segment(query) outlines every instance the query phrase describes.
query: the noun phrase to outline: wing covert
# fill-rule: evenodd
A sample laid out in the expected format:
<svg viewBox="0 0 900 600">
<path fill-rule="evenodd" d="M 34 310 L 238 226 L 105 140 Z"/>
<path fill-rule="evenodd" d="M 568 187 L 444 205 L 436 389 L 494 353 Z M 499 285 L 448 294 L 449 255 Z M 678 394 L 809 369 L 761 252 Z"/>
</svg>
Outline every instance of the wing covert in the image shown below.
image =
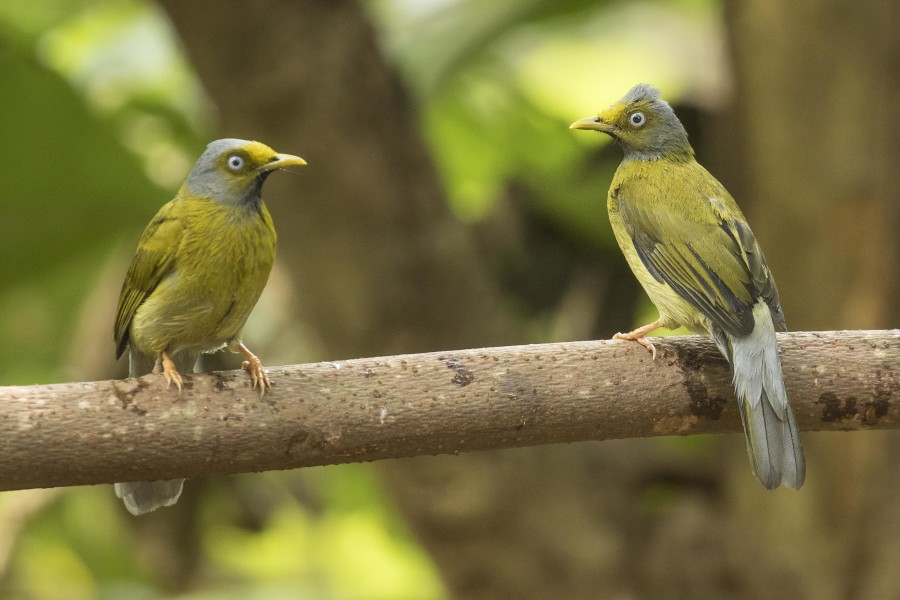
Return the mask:
<svg viewBox="0 0 900 600">
<path fill-rule="evenodd" d="M 171 214 L 170 202 L 162 208 L 144 230 L 124 281 L 118 303 L 114 331 L 114 338 L 117 344 L 116 357 L 121 357 L 128 343 L 128 332 L 130 324 L 138 308 L 154 290 L 161 280 L 172 268 L 183 231 L 183 223 Z"/>
<path fill-rule="evenodd" d="M 763 297 L 772 310 L 774 320 L 783 327 L 784 321 L 778 301 L 776 290 L 764 258 L 752 233 L 739 211 L 730 215 L 723 202 L 695 192 L 695 196 L 679 204 L 664 196 L 659 188 L 641 179 L 639 191 L 626 184 L 617 188 L 615 199 L 623 222 L 640 260 L 656 280 L 665 283 L 719 327 L 732 335 L 743 336 L 752 332 L 754 325 L 752 309 L 758 298 Z M 708 203 L 712 208 L 700 206 L 700 202 Z M 725 202 L 734 205 L 729 196 Z"/>
</svg>

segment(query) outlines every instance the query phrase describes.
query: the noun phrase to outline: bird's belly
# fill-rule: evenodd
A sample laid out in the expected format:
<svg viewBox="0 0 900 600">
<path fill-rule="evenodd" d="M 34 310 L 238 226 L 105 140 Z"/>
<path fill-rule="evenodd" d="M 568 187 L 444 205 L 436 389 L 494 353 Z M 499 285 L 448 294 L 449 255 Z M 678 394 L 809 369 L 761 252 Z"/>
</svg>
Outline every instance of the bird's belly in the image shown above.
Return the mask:
<svg viewBox="0 0 900 600">
<path fill-rule="evenodd" d="M 632 267 L 651 301 L 655 305 L 659 312 L 662 325 L 667 328 L 672 329 L 682 325 L 695 332 L 706 334 L 709 330 L 707 319 L 695 307 L 683 298 L 672 288 L 668 285 L 657 281 L 641 263 L 640 267 L 651 281 L 645 282 L 642 276 Z"/>
<path fill-rule="evenodd" d="M 131 342 L 143 353 L 157 355 L 164 350 L 176 352 L 188 349 L 203 352 L 215 350 L 238 336 L 262 289 L 233 288 L 221 293 L 199 286 L 182 284 L 176 281 L 167 281 L 162 283 L 137 311 L 131 326 Z"/>
</svg>

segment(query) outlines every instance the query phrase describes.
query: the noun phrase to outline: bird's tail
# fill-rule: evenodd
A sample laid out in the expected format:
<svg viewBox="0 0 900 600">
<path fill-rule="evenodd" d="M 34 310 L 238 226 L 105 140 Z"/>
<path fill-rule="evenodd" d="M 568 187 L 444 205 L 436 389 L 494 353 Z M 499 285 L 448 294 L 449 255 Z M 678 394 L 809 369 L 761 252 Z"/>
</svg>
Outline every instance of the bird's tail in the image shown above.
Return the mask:
<svg viewBox="0 0 900 600">
<path fill-rule="evenodd" d="M 162 507 L 170 506 L 176 503 L 182 491 L 184 479 L 174 479 L 149 482 L 130 482 L 114 484 L 114 489 L 117 497 L 123 500 L 128 511 L 135 516 L 150 512 Z M 156 358 L 130 350 L 129 355 L 129 376 L 136 377 L 150 373 L 153 369 L 156 362 Z M 172 357 L 180 373 L 191 373 L 199 355 L 193 353 L 180 353 Z"/>
<path fill-rule="evenodd" d="M 114 489 L 117 497 L 122 499 L 128 511 L 133 515 L 138 516 L 155 510 L 159 508 L 170 506 L 176 503 L 182 491 L 185 479 L 176 479 L 174 480 L 164 480 L 149 482 L 131 482 L 114 484 Z"/>
<path fill-rule="evenodd" d="M 722 351 L 721 337 L 727 338 L 727 357 L 732 364 L 733 382 L 743 423 L 749 453 L 754 473 L 767 489 L 773 489 L 784 483 L 787 487 L 798 489 L 803 485 L 805 477 L 805 460 L 794 415 L 787 398 L 771 314 L 767 305 L 761 299 L 753 309 L 755 327 L 750 335 L 738 337 L 727 334 L 715 336 Z"/>
</svg>

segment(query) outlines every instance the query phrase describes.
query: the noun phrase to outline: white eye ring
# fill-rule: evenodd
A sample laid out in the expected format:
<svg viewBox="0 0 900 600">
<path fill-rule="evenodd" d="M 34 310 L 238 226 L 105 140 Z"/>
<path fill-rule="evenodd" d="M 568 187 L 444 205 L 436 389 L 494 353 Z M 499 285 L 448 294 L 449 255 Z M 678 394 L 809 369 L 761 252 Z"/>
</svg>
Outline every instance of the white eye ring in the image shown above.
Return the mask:
<svg viewBox="0 0 900 600">
<path fill-rule="evenodd" d="M 645 115 L 641 112 L 635 112 L 628 116 L 628 119 L 631 125 L 635 127 L 640 127 L 644 125 L 646 121 Z"/>
<path fill-rule="evenodd" d="M 227 160 L 227 165 L 229 169 L 233 171 L 237 171 L 241 169 L 244 165 L 245 161 L 241 156 L 237 155 L 230 155 Z"/>
</svg>

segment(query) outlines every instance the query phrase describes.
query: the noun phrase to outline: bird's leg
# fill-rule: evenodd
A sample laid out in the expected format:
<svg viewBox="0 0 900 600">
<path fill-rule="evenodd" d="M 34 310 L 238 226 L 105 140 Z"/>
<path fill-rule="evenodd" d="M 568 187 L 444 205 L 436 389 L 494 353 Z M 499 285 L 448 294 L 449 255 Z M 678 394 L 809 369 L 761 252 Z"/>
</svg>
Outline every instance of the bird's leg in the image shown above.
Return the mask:
<svg viewBox="0 0 900 600">
<path fill-rule="evenodd" d="M 176 367 L 174 362 L 166 351 L 163 351 L 160 358 L 163 374 L 167 381 L 167 387 L 173 383 L 175 384 L 179 391 L 179 394 L 182 390 L 182 378 Z"/>
<path fill-rule="evenodd" d="M 243 361 L 242 368 L 246 370 L 250 373 L 252 382 L 252 388 L 259 386 L 261 395 L 271 388 L 270 380 L 259 358 L 256 356 L 241 342 L 238 346 L 238 351 L 246 356 L 247 360 Z"/>
<path fill-rule="evenodd" d="M 646 335 L 656 329 L 662 327 L 661 320 L 656 321 L 638 328 L 628 333 L 616 333 L 613 337 L 613 339 L 636 341 L 652 353 L 652 359 L 655 360 L 657 354 L 655 346 L 651 342 L 646 339 Z"/>
</svg>

